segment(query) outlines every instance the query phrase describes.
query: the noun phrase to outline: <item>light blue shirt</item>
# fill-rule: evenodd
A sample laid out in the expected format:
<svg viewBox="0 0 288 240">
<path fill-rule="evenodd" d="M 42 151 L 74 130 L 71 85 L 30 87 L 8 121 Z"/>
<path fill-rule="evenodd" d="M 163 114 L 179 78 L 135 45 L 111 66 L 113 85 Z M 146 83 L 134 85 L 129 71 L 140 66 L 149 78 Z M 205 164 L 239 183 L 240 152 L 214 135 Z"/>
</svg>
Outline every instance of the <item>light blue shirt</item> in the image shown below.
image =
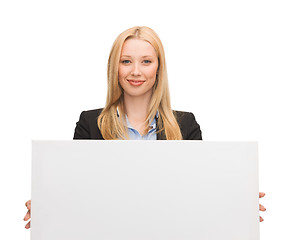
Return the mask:
<svg viewBox="0 0 288 240">
<path fill-rule="evenodd" d="M 149 130 L 147 134 L 142 136 L 137 130 L 133 128 L 128 119 L 127 114 L 126 117 L 126 122 L 128 129 L 128 133 L 130 141 L 131 140 L 157 140 L 156 127 L 156 119 L 158 115 L 158 111 L 155 117 L 150 125 L 151 129 Z"/>
<path fill-rule="evenodd" d="M 133 127 L 130 123 L 128 119 L 127 115 L 125 115 L 126 119 L 126 123 L 128 130 L 129 141 L 130 140 L 157 140 L 157 136 L 156 131 L 157 131 L 156 120 L 158 118 L 159 112 L 157 111 L 155 116 L 151 124 L 150 123 L 150 128 L 147 134 L 142 136 L 137 130 L 133 128 Z M 117 115 L 119 118 L 119 115 L 118 106 L 116 110 L 117 111 Z"/>
</svg>

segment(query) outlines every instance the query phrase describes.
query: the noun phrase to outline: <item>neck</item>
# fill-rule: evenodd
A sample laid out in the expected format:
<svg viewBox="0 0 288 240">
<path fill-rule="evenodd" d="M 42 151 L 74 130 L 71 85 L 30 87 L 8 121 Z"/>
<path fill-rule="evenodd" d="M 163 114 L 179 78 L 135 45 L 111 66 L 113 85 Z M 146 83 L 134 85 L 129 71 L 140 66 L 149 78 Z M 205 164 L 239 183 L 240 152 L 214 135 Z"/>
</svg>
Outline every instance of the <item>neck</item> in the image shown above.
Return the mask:
<svg viewBox="0 0 288 240">
<path fill-rule="evenodd" d="M 141 96 L 136 97 L 128 95 L 124 93 L 124 105 L 125 111 L 127 115 L 130 122 L 144 122 L 148 114 L 149 106 L 150 101 L 152 93 Z"/>
</svg>

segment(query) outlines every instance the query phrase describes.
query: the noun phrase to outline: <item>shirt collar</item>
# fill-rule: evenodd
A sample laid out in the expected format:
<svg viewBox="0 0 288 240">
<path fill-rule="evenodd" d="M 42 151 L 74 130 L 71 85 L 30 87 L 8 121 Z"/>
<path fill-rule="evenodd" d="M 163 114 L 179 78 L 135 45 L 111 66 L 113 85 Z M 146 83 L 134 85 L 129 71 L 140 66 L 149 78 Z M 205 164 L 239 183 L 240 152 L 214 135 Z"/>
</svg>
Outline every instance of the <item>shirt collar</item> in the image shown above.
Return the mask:
<svg viewBox="0 0 288 240">
<path fill-rule="evenodd" d="M 159 111 L 157 110 L 156 114 L 153 120 L 150 125 L 151 129 L 156 129 L 156 120 L 158 119 L 159 115 Z M 128 128 L 133 129 L 134 129 L 130 123 L 126 114 L 125 115 L 126 123 Z M 118 106 L 116 109 L 117 113 L 118 118 L 120 116 L 119 113 Z"/>
</svg>

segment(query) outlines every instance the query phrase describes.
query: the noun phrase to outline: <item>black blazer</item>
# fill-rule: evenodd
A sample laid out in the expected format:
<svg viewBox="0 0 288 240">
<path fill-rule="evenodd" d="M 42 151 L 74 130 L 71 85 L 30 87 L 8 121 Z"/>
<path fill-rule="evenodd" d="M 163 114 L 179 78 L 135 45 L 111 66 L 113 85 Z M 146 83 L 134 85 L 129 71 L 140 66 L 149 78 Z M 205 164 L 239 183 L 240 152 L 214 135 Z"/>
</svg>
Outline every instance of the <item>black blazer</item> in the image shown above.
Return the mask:
<svg viewBox="0 0 288 240">
<path fill-rule="evenodd" d="M 92 110 L 84 111 L 81 113 L 79 121 L 76 124 L 76 126 L 73 139 L 103 139 L 102 135 L 98 127 L 97 122 L 98 117 L 103 109 L 103 108 L 99 109 Z M 199 124 L 197 123 L 193 114 L 189 112 L 173 111 L 178 123 L 182 134 L 183 140 L 202 140 L 202 135 Z M 157 140 L 164 140 L 167 138 L 162 134 L 157 133 Z"/>
</svg>

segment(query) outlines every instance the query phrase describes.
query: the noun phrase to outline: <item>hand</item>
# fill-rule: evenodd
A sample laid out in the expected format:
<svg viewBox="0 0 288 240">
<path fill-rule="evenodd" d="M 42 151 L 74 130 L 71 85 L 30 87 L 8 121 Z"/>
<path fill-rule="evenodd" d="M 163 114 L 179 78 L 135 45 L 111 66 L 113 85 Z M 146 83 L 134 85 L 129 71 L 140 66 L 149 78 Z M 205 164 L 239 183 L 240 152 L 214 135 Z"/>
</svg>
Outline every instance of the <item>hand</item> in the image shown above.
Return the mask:
<svg viewBox="0 0 288 240">
<path fill-rule="evenodd" d="M 259 204 L 259 210 L 262 211 L 266 211 L 266 209 L 263 205 Z M 265 193 L 263 192 L 259 192 L 259 198 L 261 198 L 265 196 Z M 260 222 L 264 221 L 264 220 L 260 215 Z"/>
<path fill-rule="evenodd" d="M 25 204 L 28 210 L 24 218 L 24 221 L 26 221 L 30 219 L 31 217 L 31 200 L 30 200 L 25 203 Z M 25 226 L 26 229 L 29 229 L 30 227 L 30 222 L 32 221 L 29 221 Z"/>
</svg>

